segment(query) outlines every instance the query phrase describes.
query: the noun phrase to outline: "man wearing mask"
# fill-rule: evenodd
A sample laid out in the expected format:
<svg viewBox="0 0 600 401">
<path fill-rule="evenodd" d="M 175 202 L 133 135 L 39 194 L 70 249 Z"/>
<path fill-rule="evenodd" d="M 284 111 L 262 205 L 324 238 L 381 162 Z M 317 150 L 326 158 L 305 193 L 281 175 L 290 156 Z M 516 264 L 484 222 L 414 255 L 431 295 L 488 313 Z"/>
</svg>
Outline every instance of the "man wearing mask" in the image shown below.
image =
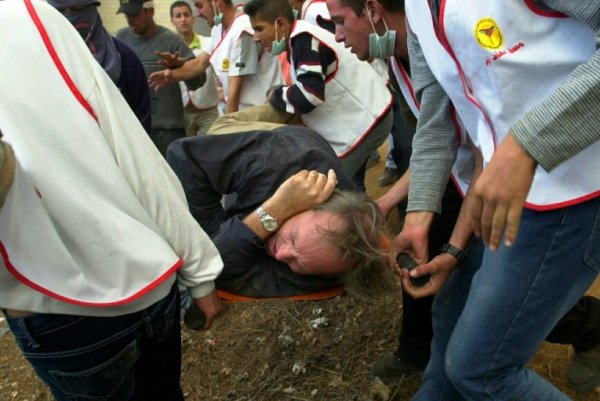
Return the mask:
<svg viewBox="0 0 600 401">
<path fill-rule="evenodd" d="M 303 124 L 322 135 L 334 149 L 348 175 L 353 176 L 366 161 L 370 154 L 380 146 L 390 131 L 392 123 L 392 96 L 384 81 L 369 64 L 359 61 L 346 49 L 335 41 L 333 34 L 326 30 L 302 20 L 294 21 L 291 7 L 286 0 L 254 0 L 246 4 L 244 9 L 250 17 L 255 32 L 254 39 L 273 55 L 289 49 L 292 69 L 292 84 L 278 88 L 272 92 L 269 101 L 273 109 L 301 116 Z M 355 80 L 360 75 L 360 81 Z"/>
<path fill-rule="evenodd" d="M 376 53 L 389 53 L 393 48 L 393 55 L 389 60 L 398 87 L 415 117 L 419 116 L 419 105 L 414 94 L 408 63 L 406 20 L 404 1 L 376 0 L 327 0 L 337 29 L 336 38 L 352 49 L 359 58 L 364 59 Z M 599 328 L 600 300 L 593 297 L 583 297 L 558 323 L 546 339 L 551 342 L 574 345 L 575 353 L 574 361 L 568 373 L 569 380 L 575 389 L 585 391 L 600 382 L 600 364 L 591 355 L 600 345 L 600 332 Z M 403 296 L 403 319 L 398 348 L 393 356 L 383 358 L 374 365 L 372 374 L 386 381 L 411 373 L 411 365 L 423 368 L 427 358 L 419 360 L 418 355 L 427 356 L 432 335 L 430 319 L 431 297 L 416 299 L 407 294 Z M 443 243 L 447 242 L 457 217 L 460 200 L 456 195 L 456 190 L 452 184 L 447 187 L 443 200 L 442 214 L 435 214 L 428 240 L 430 257 L 437 256 Z M 385 215 L 408 195 L 408 174 L 377 201 Z M 442 253 L 438 260 L 453 264 L 457 261 L 454 256 Z M 459 165 L 455 167 L 456 176 L 461 176 Z M 464 147 L 461 152 L 468 152 Z"/>
<path fill-rule="evenodd" d="M 151 126 L 151 113 L 149 88 L 145 78 L 144 69 L 137 55 L 123 42 L 109 35 L 104 26 L 97 9 L 100 5 L 100 0 L 48 0 L 48 3 L 54 7 L 65 16 L 77 30 L 94 56 L 120 90 L 129 105 L 146 131 L 150 134 Z"/>
<path fill-rule="evenodd" d="M 477 179 L 472 181 L 463 207 L 466 231 L 452 233 L 451 243 L 466 250 L 467 256 L 459 270 L 435 260 L 411 270 L 410 277 L 431 273 L 428 285 L 418 290 L 408 286 L 408 272 L 404 272 L 404 288 L 416 295 L 430 294 L 441 288 L 433 305 L 434 332 L 432 355 L 415 400 L 515 399 L 566 400 L 567 396 L 525 367 L 558 320 L 574 305 L 597 277 L 600 245 L 598 226 L 600 183 L 598 179 L 600 140 L 598 100 L 600 6 L 598 2 L 549 0 L 517 2 L 437 1 L 406 2 L 406 13 L 410 28 L 408 38 L 413 80 L 422 115 L 413 143 L 408 213 L 399 239 L 403 249 L 421 263 L 427 262 L 426 236 L 433 215 L 440 207 L 441 188 L 456 156 L 457 140 L 448 106 L 451 101 L 483 157 L 485 167 Z"/>
</svg>

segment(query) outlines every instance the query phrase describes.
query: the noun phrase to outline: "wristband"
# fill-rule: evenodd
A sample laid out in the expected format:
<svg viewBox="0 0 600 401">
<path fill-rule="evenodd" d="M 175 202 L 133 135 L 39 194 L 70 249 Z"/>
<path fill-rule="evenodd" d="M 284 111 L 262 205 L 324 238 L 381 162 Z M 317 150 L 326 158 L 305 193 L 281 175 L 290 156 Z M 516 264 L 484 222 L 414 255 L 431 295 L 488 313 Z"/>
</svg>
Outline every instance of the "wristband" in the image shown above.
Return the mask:
<svg viewBox="0 0 600 401">
<path fill-rule="evenodd" d="M 440 253 L 447 253 L 453 256 L 457 259 L 459 265 L 460 264 L 461 264 L 463 260 L 464 260 L 466 256 L 464 251 L 459 248 L 454 246 L 449 243 L 445 243 L 440 249 Z"/>
</svg>

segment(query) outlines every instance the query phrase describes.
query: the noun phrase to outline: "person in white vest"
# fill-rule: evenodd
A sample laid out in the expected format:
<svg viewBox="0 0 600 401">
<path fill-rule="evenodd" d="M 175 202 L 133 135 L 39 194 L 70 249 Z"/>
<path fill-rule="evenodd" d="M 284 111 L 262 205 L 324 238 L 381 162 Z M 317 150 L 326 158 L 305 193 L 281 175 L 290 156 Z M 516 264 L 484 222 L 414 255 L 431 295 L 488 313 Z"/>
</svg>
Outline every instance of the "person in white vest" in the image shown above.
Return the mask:
<svg viewBox="0 0 600 401">
<path fill-rule="evenodd" d="M 0 1 L 0 58 L 11 62 L 0 63 L 0 123 L 5 161 L 0 163 L 0 184 L 6 195 L 0 211 L 0 304 L 21 351 L 58 401 L 77 399 L 184 401 L 180 383 L 181 357 L 180 324 L 176 281 L 185 285 L 207 317 L 207 329 L 219 311 L 220 305 L 213 283 L 224 265 L 212 242 L 189 213 L 182 185 L 159 153 L 119 91 L 67 19 L 47 3 L 34 0 Z M 33 96 L 23 86 L 42 89 Z M 5 174 L 13 174 L 12 185 L 7 181 Z"/>
<path fill-rule="evenodd" d="M 181 81 L 180 84 L 184 109 L 184 118 L 186 125 L 186 134 L 189 136 L 206 134 L 209 128 L 219 115 L 217 105 L 219 102 L 219 95 L 217 90 L 216 79 L 213 69 L 211 67 L 206 70 L 206 83 L 201 87 L 195 90 L 189 90 Z M 191 7 L 186 1 L 178 0 L 171 4 L 170 9 L 171 22 L 180 38 L 184 41 L 196 56 L 200 54 L 203 48 L 207 48 L 211 47 L 210 38 L 198 35 L 193 29 L 195 19 Z"/>
<path fill-rule="evenodd" d="M 431 357 L 415 400 L 568 400 L 567 396 L 526 367 L 557 321 L 576 303 L 597 277 L 600 264 L 600 180 L 597 173 L 600 168 L 600 55 L 597 39 L 600 35 L 600 3 L 593 1 L 571 2 L 559 0 L 535 1 L 443 1 L 407 1 L 406 12 L 410 28 L 408 38 L 412 80 L 421 115 L 413 143 L 408 211 L 399 243 L 421 264 L 428 260 L 426 240 L 432 216 L 439 211 L 441 194 L 456 155 L 457 139 L 448 105 L 451 100 L 471 139 L 483 154 L 483 171 L 471 185 L 459 219 L 465 218 L 462 231 L 453 233 L 451 244 L 465 248 L 466 257 L 458 270 L 437 258 L 409 272 L 404 271 L 403 288 L 416 296 L 438 292 L 433 307 L 434 334 Z M 408 278 L 430 273 L 429 284 L 419 289 L 410 286 Z M 579 387 L 593 386 L 595 377 L 588 377 Z"/>
<path fill-rule="evenodd" d="M 347 173 L 352 177 L 366 161 L 370 154 L 380 146 L 390 131 L 392 123 L 392 96 L 385 82 L 369 64 L 358 60 L 342 45 L 336 42 L 333 33 L 302 20 L 294 20 L 291 7 L 286 0 L 253 0 L 244 5 L 244 11 L 249 15 L 255 32 L 254 39 L 274 56 L 287 49 L 290 53 L 292 84 L 275 89 L 270 96 L 269 103 L 277 110 L 301 116 L 302 123 L 322 135 L 333 148 Z"/>
<path fill-rule="evenodd" d="M 412 88 L 409 76 L 404 66 L 408 66 L 408 51 L 406 45 L 406 33 L 403 13 L 404 7 L 403 1 L 389 1 L 389 5 L 395 12 L 382 16 L 382 6 L 376 2 L 361 0 L 328 0 L 327 5 L 336 29 L 336 41 L 343 42 L 359 60 L 377 59 L 389 62 L 390 70 L 390 80 L 399 97 L 394 108 L 395 126 L 392 130 L 394 141 L 397 145 L 393 153 L 399 165 L 407 166 L 419 107 L 411 93 Z M 373 364 L 370 374 L 385 383 L 422 373 L 428 361 L 430 353 L 430 345 L 433 334 L 431 323 L 431 305 L 434 297 L 414 298 L 403 290 L 402 295 L 402 321 L 397 347 L 393 355 L 381 358 Z M 450 236 L 462 202 L 458 189 L 453 182 L 448 182 L 443 202 L 443 215 L 436 215 L 429 238 L 429 252 L 433 255 L 437 255 Z M 409 171 L 407 171 L 398 182 L 376 201 L 385 217 L 397 206 L 401 217 L 405 214 L 405 199 L 408 193 Z M 381 51 L 374 40 L 369 41 L 370 36 L 374 38 L 390 36 L 391 43 Z M 402 15 L 395 11 L 402 10 Z M 383 26 L 386 20 L 387 29 Z"/>
<path fill-rule="evenodd" d="M 211 32 L 212 48 L 203 50 L 195 59 L 187 61 L 182 60 L 171 54 L 159 54 L 163 59 L 163 64 L 170 68 L 155 72 L 149 76 L 150 87 L 161 88 L 166 86 L 170 83 L 189 79 L 204 73 L 211 64 L 222 85 L 226 104 L 225 112 L 230 113 L 249 107 L 265 103 L 267 92 L 273 87 L 283 83 L 280 65 L 274 57 L 260 49 L 252 40 L 253 31 L 248 16 L 243 13 L 241 7 L 234 6 L 231 0 L 213 0 L 213 6 L 218 12 L 215 16 L 215 24 Z"/>
<path fill-rule="evenodd" d="M 378 44 L 375 38 L 384 43 L 387 36 L 393 37 L 393 55 L 388 59 L 399 89 L 415 117 L 419 116 L 419 105 L 415 97 L 410 76 L 404 1 L 380 0 L 326 0 L 333 19 L 336 24 L 336 40 L 344 42 L 360 59 L 367 59 L 379 50 L 372 48 Z M 569 378 L 576 389 L 580 389 L 579 380 L 573 380 L 576 376 L 600 379 L 600 363 L 590 363 L 590 358 L 585 359 L 587 364 L 579 363 L 590 351 L 600 347 L 600 299 L 587 296 L 581 298 L 577 305 L 568 312 L 554 328 L 546 340 L 553 342 L 573 345 L 576 357 L 569 371 Z M 403 318 L 398 348 L 392 357 L 385 357 L 374 364 L 371 374 L 378 377 L 385 382 L 411 374 L 410 369 L 425 345 L 428 356 L 432 332 L 423 328 L 430 318 L 431 297 L 415 299 L 408 295 L 403 295 Z M 447 242 L 456 219 L 461 199 L 457 198 L 455 185 L 451 184 L 446 189 L 442 202 L 442 214 L 436 214 L 428 234 L 429 258 L 439 254 L 441 245 Z M 409 173 L 396 184 L 377 201 L 385 216 L 400 202 L 407 197 Z M 463 167 L 470 165 L 469 159 L 465 159 L 462 163 L 454 166 L 453 182 L 460 182 L 459 177 L 472 171 Z M 442 257 L 450 264 L 456 264 L 456 258 L 450 254 Z M 463 157 L 473 147 L 467 146 L 462 149 Z M 429 310 L 423 301 L 429 300 Z"/>
</svg>

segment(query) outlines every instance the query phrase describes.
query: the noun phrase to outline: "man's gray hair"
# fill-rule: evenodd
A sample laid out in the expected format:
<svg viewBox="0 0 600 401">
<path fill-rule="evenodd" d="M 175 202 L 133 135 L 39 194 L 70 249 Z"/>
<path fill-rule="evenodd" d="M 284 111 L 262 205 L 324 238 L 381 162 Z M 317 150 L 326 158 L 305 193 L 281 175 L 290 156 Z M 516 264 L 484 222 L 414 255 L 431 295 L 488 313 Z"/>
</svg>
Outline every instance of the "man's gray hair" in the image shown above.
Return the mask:
<svg viewBox="0 0 600 401">
<path fill-rule="evenodd" d="M 313 208 L 316 213 L 325 212 L 334 215 L 341 220 L 342 226 L 333 230 L 320 230 L 323 237 L 340 250 L 346 260 L 352 261 L 352 267 L 342 274 L 340 278 L 349 291 L 358 295 L 371 297 L 381 295 L 390 291 L 396 289 L 393 271 L 388 267 L 387 254 L 384 243 L 385 230 L 383 217 L 376 203 L 362 192 L 335 190 L 330 198 L 324 203 Z"/>
</svg>

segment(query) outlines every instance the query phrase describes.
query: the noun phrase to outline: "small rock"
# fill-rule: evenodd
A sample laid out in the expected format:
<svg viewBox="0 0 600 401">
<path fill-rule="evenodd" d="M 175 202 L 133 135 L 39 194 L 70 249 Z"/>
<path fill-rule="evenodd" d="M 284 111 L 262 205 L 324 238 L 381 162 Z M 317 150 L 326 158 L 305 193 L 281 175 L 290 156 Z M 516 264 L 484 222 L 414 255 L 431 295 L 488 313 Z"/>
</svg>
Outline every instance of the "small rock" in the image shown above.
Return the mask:
<svg viewBox="0 0 600 401">
<path fill-rule="evenodd" d="M 294 364 L 292 368 L 292 372 L 298 375 L 306 373 L 306 368 L 304 364 L 305 363 L 299 362 L 294 363 Z"/>
<path fill-rule="evenodd" d="M 329 322 L 328 318 L 324 317 L 320 317 L 316 319 L 310 321 L 312 329 L 313 328 L 318 328 L 327 327 L 329 326 Z"/>
</svg>

